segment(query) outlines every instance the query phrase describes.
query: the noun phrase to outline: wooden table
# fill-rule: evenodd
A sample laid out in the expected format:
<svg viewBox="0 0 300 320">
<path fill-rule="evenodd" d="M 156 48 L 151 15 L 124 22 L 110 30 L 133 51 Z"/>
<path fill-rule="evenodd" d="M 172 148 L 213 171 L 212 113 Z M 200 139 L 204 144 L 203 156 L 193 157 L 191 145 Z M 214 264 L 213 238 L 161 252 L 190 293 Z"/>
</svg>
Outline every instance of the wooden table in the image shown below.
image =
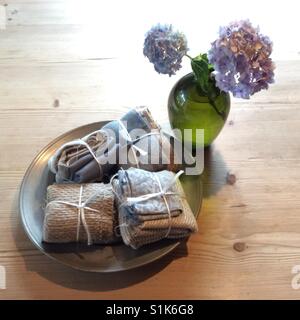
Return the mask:
<svg viewBox="0 0 300 320">
<path fill-rule="evenodd" d="M 6 290 L 0 290 L 0 299 L 41 298 L 94 299 L 113 298 L 188 298 L 197 299 L 226 298 L 248 298 L 252 299 L 271 298 L 300 298 L 300 291 L 292 288 L 292 268 L 300 262 L 300 61 L 277 61 L 276 84 L 267 91 L 259 93 L 249 101 L 233 100 L 231 113 L 223 131 L 206 154 L 205 169 L 203 174 L 204 194 L 203 206 L 198 220 L 200 232 L 168 256 L 146 267 L 127 272 L 112 274 L 91 274 L 74 271 L 51 260 L 35 249 L 22 230 L 18 207 L 18 194 L 21 180 L 28 165 L 39 150 L 57 136 L 74 127 L 100 120 L 106 120 L 118 117 L 131 107 L 139 105 L 148 105 L 156 119 L 162 122 L 167 121 L 166 104 L 168 93 L 176 80 L 189 70 L 187 65 L 177 76 L 170 79 L 156 74 L 140 52 L 126 55 L 109 53 L 108 47 L 101 47 L 101 40 L 94 35 L 90 37 L 83 24 L 68 20 L 63 9 L 64 1 L 0 1 L 1 5 L 6 5 L 8 27 L 0 32 L 0 200 L 0 265 L 6 269 Z M 229 171 L 237 177 L 234 185 L 228 184 L 226 177 Z"/>
</svg>

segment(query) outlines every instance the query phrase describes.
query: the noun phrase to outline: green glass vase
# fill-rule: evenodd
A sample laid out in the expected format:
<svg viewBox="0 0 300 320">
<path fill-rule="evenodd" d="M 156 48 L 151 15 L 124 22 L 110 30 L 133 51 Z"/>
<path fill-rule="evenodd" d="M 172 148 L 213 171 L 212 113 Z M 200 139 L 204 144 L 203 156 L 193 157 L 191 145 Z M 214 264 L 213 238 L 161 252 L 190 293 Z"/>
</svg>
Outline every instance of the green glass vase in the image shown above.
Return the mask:
<svg viewBox="0 0 300 320">
<path fill-rule="evenodd" d="M 187 141 L 192 144 L 193 147 L 200 147 L 199 143 L 196 138 L 196 129 L 204 129 L 204 146 L 207 147 L 214 141 L 224 126 L 230 110 L 230 97 L 228 93 L 222 92 L 215 90 L 219 93 L 212 99 L 202 94 L 196 81 L 193 73 L 189 73 L 183 77 L 175 84 L 170 93 L 168 101 L 168 110 L 170 123 L 172 128 L 180 129 L 182 141 Z M 184 129 L 192 129 L 192 135 L 184 135 Z"/>
</svg>

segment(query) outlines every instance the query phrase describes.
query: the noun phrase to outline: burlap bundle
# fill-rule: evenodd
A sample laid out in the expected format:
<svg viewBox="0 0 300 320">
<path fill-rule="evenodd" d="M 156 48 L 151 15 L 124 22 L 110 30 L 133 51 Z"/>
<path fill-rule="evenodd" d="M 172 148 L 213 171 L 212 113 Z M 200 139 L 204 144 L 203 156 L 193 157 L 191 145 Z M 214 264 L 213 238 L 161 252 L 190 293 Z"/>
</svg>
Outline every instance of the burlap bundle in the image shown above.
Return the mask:
<svg viewBox="0 0 300 320">
<path fill-rule="evenodd" d="M 140 247 L 166 238 L 173 239 L 186 237 L 198 230 L 197 223 L 187 201 L 183 190 L 179 180 L 174 179 L 175 174 L 169 171 L 149 172 L 139 169 L 131 168 L 127 170 L 120 170 L 118 173 L 118 179 L 114 179 L 112 183 L 118 199 L 119 215 L 119 227 L 122 238 L 125 243 L 135 249 Z M 163 189 L 164 193 L 153 197 L 150 196 L 147 200 L 141 200 L 141 197 L 161 192 Z"/>
<path fill-rule="evenodd" d="M 87 243 L 88 239 L 84 224 L 80 215 L 78 206 L 76 207 L 80 202 L 80 190 L 82 195 L 81 204 L 90 199 L 85 205 L 84 212 L 84 217 L 91 237 L 92 243 L 99 244 L 107 244 L 116 242 L 121 239 L 115 235 L 115 229 L 118 224 L 118 220 L 117 213 L 114 202 L 114 195 L 110 184 L 94 183 L 96 184 L 58 184 L 50 185 L 47 190 L 47 205 L 45 209 L 45 213 L 43 231 L 43 241 L 50 243 L 58 243 L 81 242 Z M 87 208 L 97 210 L 93 211 Z"/>
</svg>

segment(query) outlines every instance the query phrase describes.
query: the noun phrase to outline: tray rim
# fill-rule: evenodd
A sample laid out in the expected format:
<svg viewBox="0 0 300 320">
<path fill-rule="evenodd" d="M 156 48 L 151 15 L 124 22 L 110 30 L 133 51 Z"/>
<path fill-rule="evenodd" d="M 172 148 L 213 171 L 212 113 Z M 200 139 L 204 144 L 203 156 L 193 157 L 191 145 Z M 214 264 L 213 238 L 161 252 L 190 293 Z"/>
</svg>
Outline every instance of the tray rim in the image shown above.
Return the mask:
<svg viewBox="0 0 300 320">
<path fill-rule="evenodd" d="M 158 260 L 167 255 L 171 252 L 183 242 L 187 240 L 185 239 L 179 240 L 169 245 L 168 249 L 154 257 L 150 258 L 150 260 L 144 261 L 134 265 L 124 268 L 120 267 L 112 270 L 108 270 L 104 269 L 102 270 L 90 268 L 84 268 L 62 261 L 53 255 L 47 252 L 40 244 L 31 234 L 29 231 L 29 226 L 26 220 L 26 216 L 25 211 L 23 207 L 24 202 L 23 200 L 26 183 L 31 172 L 33 167 L 35 166 L 39 159 L 43 157 L 47 150 L 57 143 L 65 137 L 80 129 L 101 123 L 107 123 L 113 120 L 104 120 L 90 123 L 74 128 L 58 136 L 52 140 L 38 152 L 29 165 L 26 170 L 21 182 L 18 199 L 18 203 L 19 213 L 21 216 L 22 226 L 27 236 L 37 249 L 45 255 L 54 261 L 63 265 L 82 272 L 103 273 L 112 273 L 125 271 L 135 269 L 152 263 Z M 199 215 L 202 205 L 203 195 L 202 193 L 198 206 L 197 211 L 195 217 L 197 219 Z"/>
</svg>

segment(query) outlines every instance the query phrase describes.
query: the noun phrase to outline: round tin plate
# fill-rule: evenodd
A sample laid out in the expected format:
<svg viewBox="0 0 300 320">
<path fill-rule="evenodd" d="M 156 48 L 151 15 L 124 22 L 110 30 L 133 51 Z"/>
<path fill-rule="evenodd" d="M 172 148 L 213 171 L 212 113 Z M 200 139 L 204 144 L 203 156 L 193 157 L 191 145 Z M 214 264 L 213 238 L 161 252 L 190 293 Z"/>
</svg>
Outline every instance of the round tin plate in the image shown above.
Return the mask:
<svg viewBox="0 0 300 320">
<path fill-rule="evenodd" d="M 121 243 L 113 245 L 95 245 L 89 246 L 82 244 L 47 244 L 42 241 L 43 209 L 45 203 L 47 186 L 54 183 L 54 175 L 48 170 L 48 161 L 58 147 L 67 142 L 84 136 L 89 133 L 99 129 L 108 122 L 107 121 L 94 123 L 79 127 L 64 134 L 53 141 L 40 152 L 35 158 L 27 170 L 22 183 L 20 191 L 19 203 L 21 216 L 24 228 L 27 234 L 36 247 L 49 257 L 54 259 L 59 262 L 76 269 L 91 272 L 112 272 L 126 270 L 138 267 L 154 261 L 164 256 L 178 246 L 179 241 L 164 240 L 141 248 L 137 250 L 132 249 Z M 200 176 L 183 176 L 180 179 L 186 194 L 188 201 L 195 216 L 197 217 L 201 207 L 202 195 L 202 188 Z"/>
</svg>

